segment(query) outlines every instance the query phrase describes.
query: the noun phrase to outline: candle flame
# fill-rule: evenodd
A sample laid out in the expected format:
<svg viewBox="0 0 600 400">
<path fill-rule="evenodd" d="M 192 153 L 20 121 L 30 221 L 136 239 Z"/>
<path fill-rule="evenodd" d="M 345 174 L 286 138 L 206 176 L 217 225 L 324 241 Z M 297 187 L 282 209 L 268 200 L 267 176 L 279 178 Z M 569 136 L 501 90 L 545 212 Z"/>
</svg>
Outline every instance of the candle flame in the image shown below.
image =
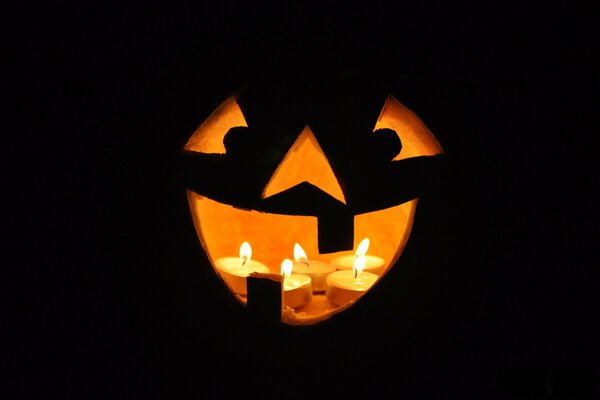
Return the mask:
<svg viewBox="0 0 600 400">
<path fill-rule="evenodd" d="M 298 261 L 305 260 L 308 258 L 306 253 L 302 247 L 297 243 L 295 243 L 294 246 L 294 257 L 295 261 Z"/>
<path fill-rule="evenodd" d="M 364 238 L 359 244 L 355 253 L 357 257 L 360 256 L 364 256 L 366 253 L 369 247 L 370 243 L 370 239 L 368 238 Z"/>
<path fill-rule="evenodd" d="M 366 259 L 364 255 L 358 255 L 355 260 L 353 265 L 354 277 L 356 278 L 361 274 L 363 270 L 365 265 Z"/>
<path fill-rule="evenodd" d="M 287 259 L 284 259 L 281 265 L 281 275 L 285 277 L 289 277 L 292 271 L 293 266 L 293 262 L 289 259 L 285 258 Z"/>
<path fill-rule="evenodd" d="M 250 244 L 247 242 L 243 242 L 241 246 L 240 247 L 240 252 L 239 250 L 240 257 L 243 261 L 242 265 L 244 265 L 249 261 L 250 261 L 252 254 L 252 250 Z"/>
</svg>

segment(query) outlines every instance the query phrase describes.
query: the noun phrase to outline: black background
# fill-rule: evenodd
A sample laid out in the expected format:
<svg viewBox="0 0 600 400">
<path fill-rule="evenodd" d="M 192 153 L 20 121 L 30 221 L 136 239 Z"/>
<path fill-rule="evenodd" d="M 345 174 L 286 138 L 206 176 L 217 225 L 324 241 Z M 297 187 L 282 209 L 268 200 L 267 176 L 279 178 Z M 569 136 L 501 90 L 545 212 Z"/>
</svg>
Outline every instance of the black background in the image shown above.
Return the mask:
<svg viewBox="0 0 600 400">
<path fill-rule="evenodd" d="M 589 10 L 516 4 L 486 4 L 438 7 L 407 3 L 343 2 L 326 3 L 199 3 L 81 4 L 11 5 L 4 14 L 5 64 L 5 192 L 6 317 L 5 338 L 6 386 L 12 397 L 100 399 L 131 398 L 214 398 L 246 392 L 249 396 L 288 397 L 327 394 L 422 398 L 593 398 L 598 395 L 597 266 L 593 243 L 597 236 L 592 190 L 596 185 L 593 131 L 585 117 L 592 107 L 596 74 L 588 67 L 595 41 Z M 388 82 L 409 82 L 413 89 L 407 101 L 436 134 L 446 152 L 447 170 L 420 201 L 412 234 L 401 260 L 374 295 L 332 320 L 308 329 L 255 324 L 229 296 L 207 265 L 191 221 L 179 168 L 180 149 L 193 131 L 223 99 L 267 71 L 292 77 L 310 71 L 349 70 L 380 74 Z"/>
</svg>

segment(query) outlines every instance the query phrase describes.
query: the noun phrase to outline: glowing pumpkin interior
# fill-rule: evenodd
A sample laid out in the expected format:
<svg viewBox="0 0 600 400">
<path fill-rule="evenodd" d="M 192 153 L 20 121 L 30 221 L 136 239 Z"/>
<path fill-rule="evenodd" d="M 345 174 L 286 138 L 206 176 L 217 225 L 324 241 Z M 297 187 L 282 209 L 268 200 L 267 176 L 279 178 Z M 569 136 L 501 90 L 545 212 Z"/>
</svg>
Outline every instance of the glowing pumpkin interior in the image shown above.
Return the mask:
<svg viewBox="0 0 600 400">
<path fill-rule="evenodd" d="M 223 280 L 241 304 L 246 304 L 246 294 L 218 267 L 219 261 L 228 258 L 243 265 L 247 259 L 239 256 L 241 243 L 248 242 L 251 247 L 251 259 L 264 264 L 269 270 L 252 274 L 257 277 L 273 274 L 280 275 L 283 259 L 294 259 L 294 246 L 299 243 L 309 259 L 329 263 L 342 256 L 354 256 L 359 244 L 367 237 L 370 243 L 366 254 L 383 258 L 383 265 L 377 279 L 381 279 L 396 263 L 406 244 L 410 233 L 417 204 L 417 198 L 386 208 L 354 215 L 354 245 L 352 250 L 320 254 L 318 242 L 318 218 L 313 215 L 292 215 L 247 209 L 235 204 L 227 204 L 188 189 L 188 199 L 198 237 L 215 271 Z M 262 198 L 266 199 L 303 183 L 309 183 L 345 206 L 346 197 L 328 160 L 311 128 L 307 125 L 298 136 L 262 190 Z M 374 135 L 378 129 L 387 128 L 395 131 L 402 143 L 402 150 L 391 162 L 396 162 L 413 157 L 442 154 L 443 150 L 431 132 L 417 116 L 393 97 L 389 95 L 373 128 Z M 224 138 L 231 128 L 248 126 L 235 97 L 231 97 L 221 104 L 193 134 L 184 146 L 184 150 L 205 154 L 225 154 Z M 314 292 L 305 304 L 290 307 L 282 296 L 282 322 L 290 324 L 311 324 L 324 320 L 354 304 L 372 286 L 344 304 L 337 304 L 329 300 L 328 292 Z"/>
</svg>

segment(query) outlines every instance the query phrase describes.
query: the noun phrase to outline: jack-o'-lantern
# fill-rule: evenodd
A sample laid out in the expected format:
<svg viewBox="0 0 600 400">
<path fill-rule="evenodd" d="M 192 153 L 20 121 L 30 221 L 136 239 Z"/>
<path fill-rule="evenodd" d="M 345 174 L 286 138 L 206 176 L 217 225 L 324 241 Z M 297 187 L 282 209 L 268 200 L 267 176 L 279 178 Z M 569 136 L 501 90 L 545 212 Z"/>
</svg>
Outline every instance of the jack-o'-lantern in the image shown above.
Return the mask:
<svg viewBox="0 0 600 400">
<path fill-rule="evenodd" d="M 314 324 L 350 307 L 377 284 L 396 263 L 408 241 L 418 200 L 423 170 L 430 171 L 443 153 L 442 147 L 422 120 L 392 94 L 363 85 L 349 84 L 343 81 L 332 85 L 286 86 L 274 81 L 272 85 L 261 85 L 226 98 L 193 133 L 184 147 L 189 179 L 186 189 L 191 212 L 199 240 L 214 270 L 243 306 L 250 300 L 246 284 L 253 279 L 268 279 L 276 283 L 281 294 L 281 321 L 287 324 Z"/>
</svg>

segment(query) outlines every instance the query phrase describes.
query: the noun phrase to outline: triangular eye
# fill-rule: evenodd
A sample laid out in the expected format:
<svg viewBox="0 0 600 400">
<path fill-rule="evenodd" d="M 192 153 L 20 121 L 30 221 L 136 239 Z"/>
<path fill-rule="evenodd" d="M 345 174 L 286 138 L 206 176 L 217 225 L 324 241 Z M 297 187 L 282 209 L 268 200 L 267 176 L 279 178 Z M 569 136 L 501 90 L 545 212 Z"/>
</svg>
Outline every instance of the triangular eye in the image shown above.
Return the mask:
<svg viewBox="0 0 600 400">
<path fill-rule="evenodd" d="M 318 188 L 346 205 L 345 196 L 329 163 L 319 144 L 309 126 L 306 126 L 291 147 L 265 187 L 262 197 L 266 198 L 289 189 L 301 183 L 306 182 Z"/>
<path fill-rule="evenodd" d="M 373 130 L 387 128 L 396 132 L 402 143 L 402 151 L 391 161 L 396 161 L 413 157 L 434 155 L 443 153 L 443 149 L 434 136 L 421 119 L 392 96 L 388 96 Z"/>
<path fill-rule="evenodd" d="M 215 110 L 197 129 L 185 144 L 184 149 L 197 152 L 209 154 L 225 154 L 226 152 L 223 139 L 231 128 L 248 126 L 241 110 L 234 96 L 230 97 Z"/>
</svg>

